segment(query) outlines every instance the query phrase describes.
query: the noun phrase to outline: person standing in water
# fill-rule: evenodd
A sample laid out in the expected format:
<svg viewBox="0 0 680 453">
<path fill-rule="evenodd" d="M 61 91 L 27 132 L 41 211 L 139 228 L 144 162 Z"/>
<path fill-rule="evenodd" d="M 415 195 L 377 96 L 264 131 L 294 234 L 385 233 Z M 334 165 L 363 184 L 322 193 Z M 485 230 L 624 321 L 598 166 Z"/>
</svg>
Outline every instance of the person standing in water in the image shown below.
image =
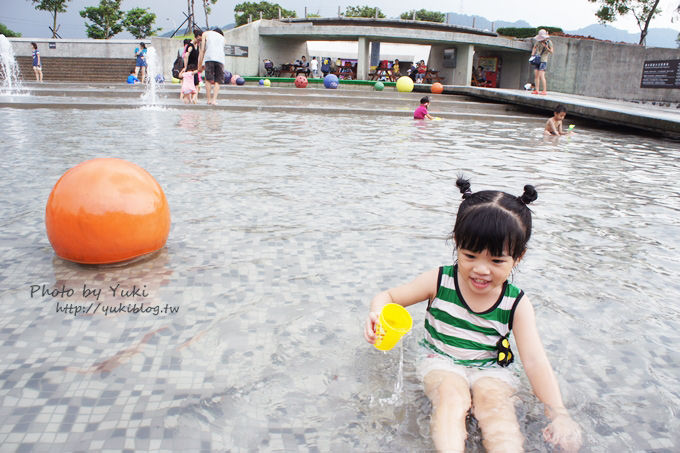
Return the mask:
<svg viewBox="0 0 680 453">
<path fill-rule="evenodd" d="M 224 80 L 224 66 L 225 62 L 224 53 L 224 37 L 221 29 L 217 28 L 214 30 L 208 30 L 204 32 L 198 28 L 194 32 L 195 37 L 200 39 L 199 49 L 198 66 L 199 71 L 205 70 L 205 83 L 207 99 L 207 104 L 212 105 L 217 105 L 217 99 L 220 85 Z"/>
</svg>

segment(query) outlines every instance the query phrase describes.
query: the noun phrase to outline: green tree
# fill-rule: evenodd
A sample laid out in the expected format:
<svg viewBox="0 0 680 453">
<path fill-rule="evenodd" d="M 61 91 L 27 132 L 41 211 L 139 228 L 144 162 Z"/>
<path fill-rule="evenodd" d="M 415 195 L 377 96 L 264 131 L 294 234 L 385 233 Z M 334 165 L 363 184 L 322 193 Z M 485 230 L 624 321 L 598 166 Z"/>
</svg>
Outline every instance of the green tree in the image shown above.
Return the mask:
<svg viewBox="0 0 680 453">
<path fill-rule="evenodd" d="M 291 18 L 296 18 L 296 12 L 282 8 L 277 4 L 273 4 L 266 1 L 262 1 L 258 3 L 254 2 L 244 2 L 234 6 L 235 20 L 236 26 L 240 26 L 248 23 L 248 19 L 251 14 L 254 20 L 258 20 L 262 11 L 262 19 L 278 19 L 279 15 L 279 9 L 280 7 L 282 17 Z"/>
<path fill-rule="evenodd" d="M 100 0 L 99 7 L 87 7 L 79 12 L 82 17 L 90 20 L 92 24 L 86 24 L 88 38 L 101 39 L 109 39 L 123 30 L 124 13 L 120 8 L 121 0 Z"/>
<path fill-rule="evenodd" d="M 2 23 L 0 23 L 0 34 L 1 34 L 7 37 L 21 37 L 21 33 L 18 33 L 13 31 L 7 27 Z"/>
<path fill-rule="evenodd" d="M 43 11 L 48 11 L 52 14 L 53 18 L 53 27 L 52 25 L 53 38 L 57 38 L 57 14 L 61 12 L 66 12 L 66 3 L 71 0 L 30 0 L 35 5 L 35 9 Z"/>
<path fill-rule="evenodd" d="M 645 45 L 650 21 L 662 11 L 658 7 L 660 0 L 587 0 L 592 3 L 598 3 L 600 7 L 596 14 L 600 23 L 606 23 L 615 21 L 620 16 L 628 14 L 632 14 L 636 20 L 640 31 L 641 31 L 639 45 Z"/>
<path fill-rule="evenodd" d="M 434 11 L 430 11 L 423 9 L 417 10 L 412 10 L 405 12 L 400 15 L 400 19 L 409 20 L 413 19 L 415 13 L 415 20 L 421 21 L 425 21 L 443 23 L 447 16 L 443 13 Z"/>
<path fill-rule="evenodd" d="M 206 23 L 206 27 L 209 28 L 208 17 L 211 12 L 211 5 L 212 5 L 216 4 L 218 0 L 203 0 L 203 6 L 205 15 Z"/>
<path fill-rule="evenodd" d="M 348 6 L 345 11 L 344 16 L 349 17 L 369 17 L 371 18 L 376 17 L 376 12 L 378 18 L 384 18 L 386 17 L 379 8 L 372 7 L 366 6 L 355 6 L 357 7 Z"/>
<path fill-rule="evenodd" d="M 152 28 L 156 19 L 156 15 L 154 13 L 148 12 L 148 9 L 138 8 L 133 8 L 127 12 L 123 20 L 123 24 L 126 30 L 132 34 L 137 39 L 142 39 L 156 34 L 162 28 Z"/>
</svg>

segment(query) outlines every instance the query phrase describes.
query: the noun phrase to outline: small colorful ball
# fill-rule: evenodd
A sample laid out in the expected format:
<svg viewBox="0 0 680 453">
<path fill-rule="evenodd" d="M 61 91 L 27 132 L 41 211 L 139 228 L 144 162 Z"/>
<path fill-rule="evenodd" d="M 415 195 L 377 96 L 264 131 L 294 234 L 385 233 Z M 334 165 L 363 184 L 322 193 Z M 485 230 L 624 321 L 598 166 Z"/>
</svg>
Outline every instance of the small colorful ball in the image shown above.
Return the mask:
<svg viewBox="0 0 680 453">
<path fill-rule="evenodd" d="M 414 86 L 414 82 L 413 81 L 410 77 L 406 76 L 403 76 L 398 79 L 396 83 L 396 87 L 398 92 L 409 92 L 413 91 Z"/>
<path fill-rule="evenodd" d="M 324 77 L 324 87 L 328 89 L 337 89 L 337 88 L 339 84 L 339 80 L 337 76 L 333 74 L 329 74 Z"/>
<path fill-rule="evenodd" d="M 374 90 L 377 91 L 383 91 L 384 87 L 384 84 L 381 82 L 379 81 L 374 84 Z"/>
<path fill-rule="evenodd" d="M 260 86 L 263 86 L 264 84 L 264 79 L 260 79 L 258 83 L 259 83 Z"/>
<path fill-rule="evenodd" d="M 431 85 L 431 92 L 435 94 L 440 94 L 442 93 L 444 88 L 442 84 L 438 82 L 435 82 L 435 83 Z"/>
<path fill-rule="evenodd" d="M 298 75 L 295 80 L 295 86 L 299 88 L 303 88 L 307 87 L 308 83 L 308 82 L 307 78 L 303 75 Z"/>
<path fill-rule="evenodd" d="M 269 79 L 265 79 L 264 82 L 264 86 L 269 87 L 271 86 L 271 81 Z"/>
<path fill-rule="evenodd" d="M 245 84 L 245 81 L 243 77 L 238 76 L 236 79 L 236 85 L 237 85 L 241 86 Z"/>
</svg>

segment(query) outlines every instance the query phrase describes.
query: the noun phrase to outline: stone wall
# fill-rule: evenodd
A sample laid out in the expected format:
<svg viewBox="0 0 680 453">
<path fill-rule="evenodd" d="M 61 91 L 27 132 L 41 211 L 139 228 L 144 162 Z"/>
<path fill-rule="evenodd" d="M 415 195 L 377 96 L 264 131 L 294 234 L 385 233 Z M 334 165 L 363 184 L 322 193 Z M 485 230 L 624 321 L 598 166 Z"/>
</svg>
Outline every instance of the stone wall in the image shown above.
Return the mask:
<svg viewBox="0 0 680 453">
<path fill-rule="evenodd" d="M 557 37 L 552 37 L 554 48 L 554 54 L 550 59 L 546 73 L 549 91 L 555 91 L 580 95 L 625 100 L 634 100 L 680 102 L 680 88 L 671 89 L 657 88 L 640 88 L 644 60 L 667 60 L 680 59 L 680 49 L 660 48 L 648 48 L 632 44 L 622 44 L 591 40 Z"/>
</svg>

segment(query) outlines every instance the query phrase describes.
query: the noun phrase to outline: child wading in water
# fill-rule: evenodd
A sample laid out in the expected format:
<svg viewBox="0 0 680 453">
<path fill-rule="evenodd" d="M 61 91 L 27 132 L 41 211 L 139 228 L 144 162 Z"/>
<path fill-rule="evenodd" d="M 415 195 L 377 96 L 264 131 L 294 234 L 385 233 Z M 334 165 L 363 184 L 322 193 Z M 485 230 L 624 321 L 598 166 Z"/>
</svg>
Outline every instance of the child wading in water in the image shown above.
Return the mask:
<svg viewBox="0 0 680 453">
<path fill-rule="evenodd" d="M 189 64 L 186 69 L 181 71 L 179 75 L 183 80 L 182 81 L 180 96 L 183 100 L 185 104 L 190 103 L 197 104 L 197 90 L 195 84 L 194 76 L 196 72 L 197 67 L 193 64 Z"/>
<path fill-rule="evenodd" d="M 427 119 L 431 120 L 434 118 L 428 113 L 428 109 L 430 102 L 429 98 L 430 97 L 426 96 L 420 99 L 420 104 L 414 112 L 414 119 Z"/>
<path fill-rule="evenodd" d="M 580 429 L 565 409 L 557 382 L 544 350 L 536 327 L 533 306 L 522 291 L 507 281 L 511 272 L 524 255 L 532 229 L 531 212 L 527 205 L 538 198 L 534 187 L 527 185 L 520 197 L 497 191 L 471 192 L 469 181 L 459 176 L 456 183 L 463 196 L 452 234 L 456 248 L 457 262 L 452 266 L 446 266 L 423 273 L 412 281 L 380 293 L 372 300 L 364 334 L 369 343 L 375 343 L 375 323 L 383 306 L 391 302 L 406 306 L 427 300 L 422 356 L 417 365 L 418 374 L 424 384 L 425 393 L 432 402 L 431 429 L 434 445 L 438 451 L 463 452 L 465 447 L 467 413 L 471 409 L 481 428 L 484 446 L 488 452 L 522 452 L 523 439 L 515 412 L 513 395 L 519 382 L 509 365 L 514 357 L 507 339 L 513 330 L 520 357 L 535 394 L 545 404 L 545 413 L 552 420 L 542 433 L 547 441 L 568 451 L 577 451 L 581 443 Z"/>
<path fill-rule="evenodd" d="M 567 108 L 560 104 L 555 107 L 554 116 L 548 119 L 545 126 L 544 134 L 549 135 L 567 135 L 570 131 L 564 131 L 562 125 L 563 121 L 566 116 Z"/>
</svg>

